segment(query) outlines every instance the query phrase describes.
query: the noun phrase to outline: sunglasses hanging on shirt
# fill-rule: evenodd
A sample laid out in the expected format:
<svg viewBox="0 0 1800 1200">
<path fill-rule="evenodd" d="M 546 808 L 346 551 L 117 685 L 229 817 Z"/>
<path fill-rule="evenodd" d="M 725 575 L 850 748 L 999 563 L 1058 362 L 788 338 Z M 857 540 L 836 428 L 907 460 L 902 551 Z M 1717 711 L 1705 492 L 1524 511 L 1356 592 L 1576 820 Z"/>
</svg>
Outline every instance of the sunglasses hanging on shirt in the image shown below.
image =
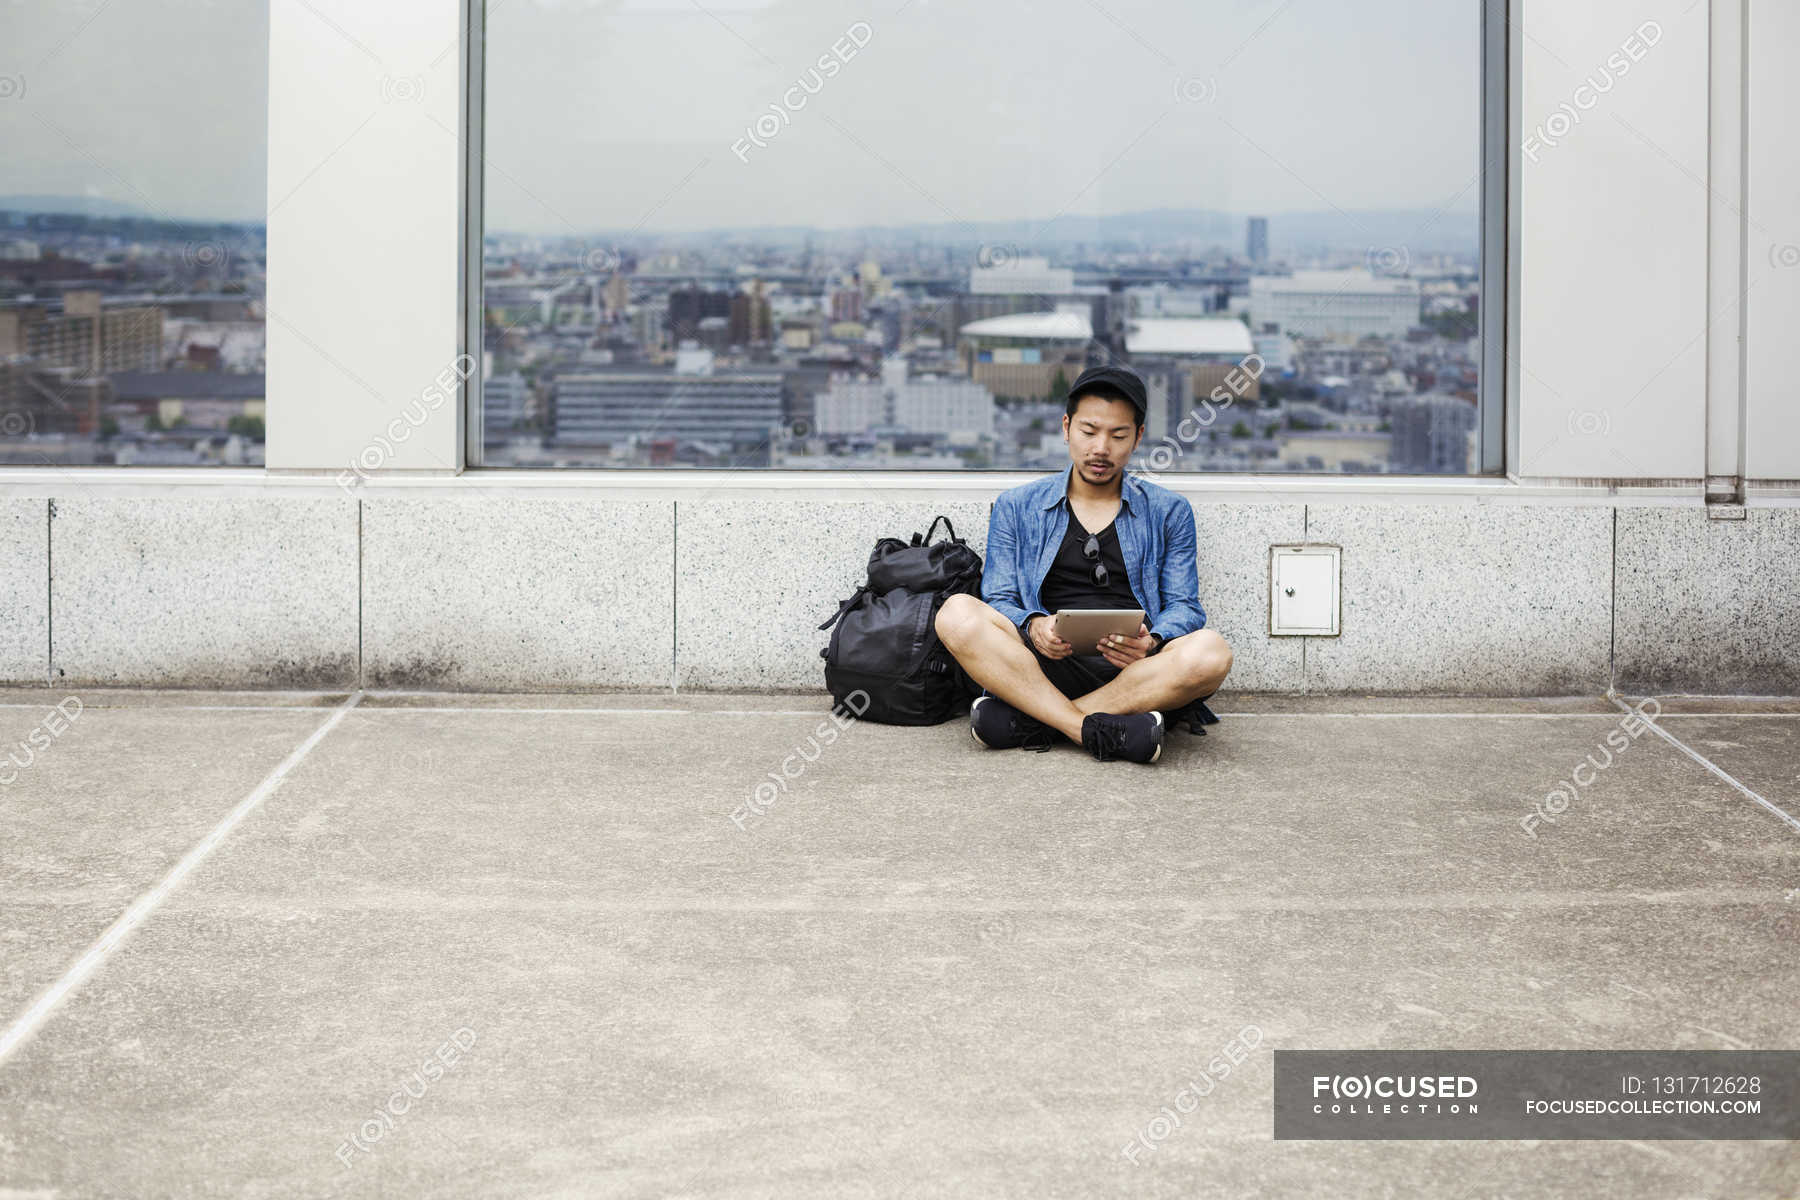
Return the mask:
<svg viewBox="0 0 1800 1200">
<path fill-rule="evenodd" d="M 1098 536 L 1090 533 L 1083 550 L 1084 557 L 1093 563 L 1091 578 L 1096 585 L 1104 587 L 1108 584 L 1109 573 L 1104 563 L 1100 561 L 1101 548 Z"/>
</svg>

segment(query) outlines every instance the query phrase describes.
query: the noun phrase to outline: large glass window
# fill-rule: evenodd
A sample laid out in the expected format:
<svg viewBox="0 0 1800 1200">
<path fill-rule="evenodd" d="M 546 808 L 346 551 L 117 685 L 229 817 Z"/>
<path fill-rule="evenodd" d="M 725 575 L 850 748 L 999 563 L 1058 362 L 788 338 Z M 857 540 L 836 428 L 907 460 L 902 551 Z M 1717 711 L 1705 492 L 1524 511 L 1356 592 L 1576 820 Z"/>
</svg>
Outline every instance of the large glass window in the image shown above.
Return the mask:
<svg viewBox="0 0 1800 1200">
<path fill-rule="evenodd" d="M 0 323 L 0 464 L 64 465 L 261 465 L 264 439 L 264 215 L 266 187 L 268 4 L 198 0 L 61 0 L 7 5 L 0 42 Z"/>
<path fill-rule="evenodd" d="M 1199 5 L 1136 0 L 900 1 L 866 10 L 791 0 L 500 1 L 485 17 L 483 360 L 475 442 L 482 463 L 511 466 L 1052 469 L 1068 462 L 1059 427 L 1066 387 L 1087 364 L 1124 362 L 1146 377 L 1152 403 L 1136 465 L 1155 470 L 1465 474 L 1478 470 L 1483 65 L 1481 0 L 1275 0 Z"/>
</svg>

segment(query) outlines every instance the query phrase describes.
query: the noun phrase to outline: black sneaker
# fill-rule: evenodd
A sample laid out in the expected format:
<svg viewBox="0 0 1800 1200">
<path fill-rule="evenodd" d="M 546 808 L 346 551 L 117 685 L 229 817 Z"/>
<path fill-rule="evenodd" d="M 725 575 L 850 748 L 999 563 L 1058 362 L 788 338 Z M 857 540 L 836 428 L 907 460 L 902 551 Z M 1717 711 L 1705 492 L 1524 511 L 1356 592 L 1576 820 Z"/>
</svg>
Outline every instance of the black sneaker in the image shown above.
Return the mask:
<svg viewBox="0 0 1800 1200">
<path fill-rule="evenodd" d="M 1164 721 L 1161 712 L 1131 714 L 1092 713 L 1085 717 L 1082 727 L 1082 745 L 1100 761 L 1119 759 L 1142 763 L 1154 763 L 1160 755 L 1164 736 Z"/>
<path fill-rule="evenodd" d="M 1055 740 L 1054 731 L 1047 725 L 1035 718 L 1018 710 L 995 696 L 983 695 L 973 701 L 970 711 L 970 733 L 975 740 L 984 747 L 998 749 L 1023 748 L 1040 752 L 1050 750 Z"/>
</svg>

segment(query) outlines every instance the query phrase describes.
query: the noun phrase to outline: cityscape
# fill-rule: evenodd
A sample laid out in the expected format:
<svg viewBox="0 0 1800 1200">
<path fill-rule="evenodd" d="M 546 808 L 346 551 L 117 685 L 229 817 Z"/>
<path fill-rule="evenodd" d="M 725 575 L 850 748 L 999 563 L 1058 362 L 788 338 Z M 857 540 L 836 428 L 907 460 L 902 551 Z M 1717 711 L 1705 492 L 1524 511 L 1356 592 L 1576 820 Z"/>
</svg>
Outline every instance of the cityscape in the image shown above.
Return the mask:
<svg viewBox="0 0 1800 1200">
<path fill-rule="evenodd" d="M 1415 257 L 1403 247 L 1320 250 L 1300 259 L 1270 253 L 1279 218 L 1246 217 L 1240 247 L 1074 247 L 1056 259 L 1010 242 L 963 246 L 917 240 L 863 256 L 828 253 L 809 236 L 782 244 L 701 241 L 650 255 L 572 239 L 487 237 L 482 456 L 487 465 L 827 469 L 1054 469 L 1067 461 L 1060 428 L 1067 386 L 1088 364 L 1125 363 L 1145 377 L 1152 402 L 1136 464 L 1162 470 L 1465 474 L 1476 469 L 1478 259 L 1473 249 Z"/>
<path fill-rule="evenodd" d="M 919 2 L 852 18 L 827 5 L 524 2 L 483 31 L 480 346 L 470 345 L 468 466 L 489 468 L 1035 470 L 1061 466 L 1063 392 L 1086 365 L 1122 362 L 1144 375 L 1152 400 L 1135 466 L 1146 471 L 1464 474 L 1480 469 L 1479 5 L 1392 0 L 1299 13 L 1284 6 L 1058 5 L 1025 22 L 1010 5 L 961 5 L 953 22 Z M 0 78 L 0 117 L 13 150 L 0 180 L 0 461 L 19 465 L 265 465 L 267 276 L 265 213 L 328 175 L 372 168 L 346 151 L 369 122 L 403 123 L 424 140 L 457 136 L 424 104 L 454 85 L 453 56 L 380 64 L 301 170 L 269 193 L 267 5 L 189 11 L 161 6 L 23 6 Z M 1057 79 L 1101 46 L 1124 67 L 1101 101 Z M 161 74 L 144 47 L 181 55 L 202 41 L 217 72 L 205 78 Z M 372 46 L 306 11 L 336 51 L 368 61 Z M 373 261 L 366 282 L 403 302 L 416 280 L 383 277 Z M 100 102 L 94 80 L 125 96 L 155 91 L 152 107 Z M 319 331 L 294 329 L 297 342 L 331 354 Z"/>
<path fill-rule="evenodd" d="M 929 226 L 857 231 L 730 231 L 612 240 L 489 232 L 485 238 L 479 466 L 519 468 L 1055 469 L 1067 461 L 1060 426 L 1067 384 L 1092 363 L 1125 363 L 1145 377 L 1152 401 L 1134 467 L 1161 471 L 1464 474 L 1477 470 L 1479 269 L 1473 217 L 1456 216 L 1421 246 L 1365 246 L 1309 217 L 1154 214 L 1107 219 L 1139 235 L 1048 242 L 951 240 Z M 262 226 L 171 222 L 69 198 L 0 198 L 0 462 L 51 465 L 260 465 L 264 460 L 265 247 Z"/>
<path fill-rule="evenodd" d="M 117 205 L 85 203 L 78 197 L 0 198 L 0 462 L 18 465 L 79 466 L 261 465 L 264 460 L 265 245 L 261 225 L 178 223 L 131 214 Z"/>
</svg>

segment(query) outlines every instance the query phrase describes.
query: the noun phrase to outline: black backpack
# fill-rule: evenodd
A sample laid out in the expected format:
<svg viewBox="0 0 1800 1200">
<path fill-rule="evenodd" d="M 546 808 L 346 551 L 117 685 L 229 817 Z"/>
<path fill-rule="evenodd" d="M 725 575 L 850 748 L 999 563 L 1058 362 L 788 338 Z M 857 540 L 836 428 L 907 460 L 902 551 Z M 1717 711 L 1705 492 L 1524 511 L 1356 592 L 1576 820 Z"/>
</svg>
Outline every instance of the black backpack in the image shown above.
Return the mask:
<svg viewBox="0 0 1800 1200">
<path fill-rule="evenodd" d="M 937 637 L 933 623 L 940 607 L 951 594 L 979 594 L 983 564 L 980 556 L 955 534 L 949 518 L 939 515 L 923 537 L 914 531 L 910 544 L 892 536 L 878 540 L 868 560 L 867 579 L 819 629 L 832 629 L 828 646 L 821 650 L 826 686 L 836 706 L 864 720 L 897 725 L 936 725 L 966 712 L 971 700 L 983 690 L 962 669 Z M 948 533 L 947 539 L 931 543 L 940 520 Z"/>
</svg>

